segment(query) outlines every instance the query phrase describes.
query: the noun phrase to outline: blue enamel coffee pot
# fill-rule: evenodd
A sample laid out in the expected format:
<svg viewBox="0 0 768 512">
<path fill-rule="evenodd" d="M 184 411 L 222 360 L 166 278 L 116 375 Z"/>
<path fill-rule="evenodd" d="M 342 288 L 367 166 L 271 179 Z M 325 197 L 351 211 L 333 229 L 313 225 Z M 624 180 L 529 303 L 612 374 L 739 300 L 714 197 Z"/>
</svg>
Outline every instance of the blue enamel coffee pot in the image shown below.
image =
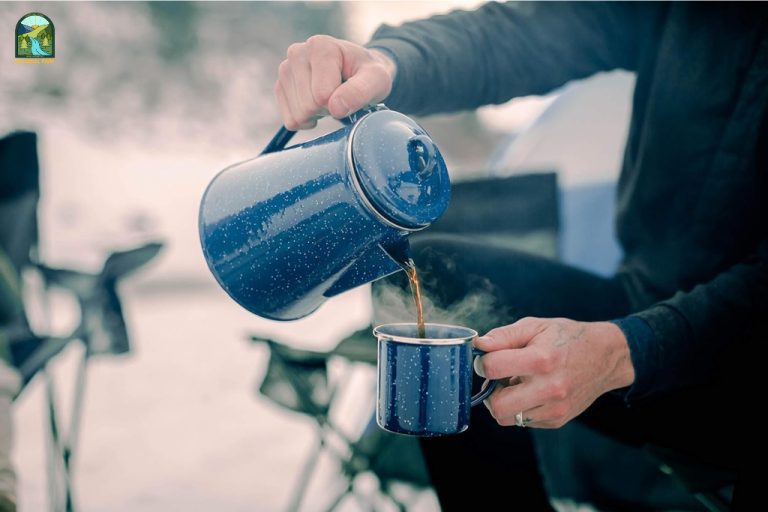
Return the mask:
<svg viewBox="0 0 768 512">
<path fill-rule="evenodd" d="M 446 210 L 450 195 L 450 184 L 445 163 L 438 149 L 424 129 L 407 116 L 380 106 L 359 112 L 347 119 L 343 128 L 313 140 L 283 149 L 294 133 L 282 128 L 259 157 L 225 168 L 210 183 L 202 199 L 199 216 L 199 232 L 206 262 L 220 285 L 239 304 L 257 316 L 278 320 L 294 320 L 310 314 L 328 298 L 399 271 L 409 254 L 408 235 L 430 225 Z"/>
</svg>

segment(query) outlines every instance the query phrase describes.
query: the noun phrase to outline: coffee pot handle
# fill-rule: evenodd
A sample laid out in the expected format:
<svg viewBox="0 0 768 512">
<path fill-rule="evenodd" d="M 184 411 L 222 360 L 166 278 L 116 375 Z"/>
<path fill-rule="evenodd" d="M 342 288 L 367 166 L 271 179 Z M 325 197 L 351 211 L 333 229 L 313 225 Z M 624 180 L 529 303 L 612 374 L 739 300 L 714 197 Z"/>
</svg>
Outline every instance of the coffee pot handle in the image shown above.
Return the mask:
<svg viewBox="0 0 768 512">
<path fill-rule="evenodd" d="M 260 154 L 260 156 L 282 150 L 297 132 L 290 130 L 282 125 L 280 128 Z M 379 110 L 385 110 L 388 108 L 383 104 L 376 104 L 359 110 L 340 120 L 343 124 L 348 125 L 353 124 L 364 115 Z"/>
<path fill-rule="evenodd" d="M 288 130 L 285 126 L 281 126 L 280 128 L 260 154 L 263 155 L 282 150 L 296 133 L 296 131 Z"/>
</svg>

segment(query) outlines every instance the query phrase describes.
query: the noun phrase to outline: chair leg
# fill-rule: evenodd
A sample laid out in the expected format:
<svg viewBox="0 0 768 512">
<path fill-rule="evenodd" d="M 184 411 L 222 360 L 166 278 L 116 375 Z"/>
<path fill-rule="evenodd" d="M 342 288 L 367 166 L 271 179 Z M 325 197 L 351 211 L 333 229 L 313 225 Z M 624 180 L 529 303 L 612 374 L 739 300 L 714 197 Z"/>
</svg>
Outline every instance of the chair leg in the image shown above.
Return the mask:
<svg viewBox="0 0 768 512">
<path fill-rule="evenodd" d="M 77 372 L 74 393 L 74 401 L 72 406 L 72 410 L 66 445 L 65 443 L 63 454 L 65 467 L 65 471 L 71 475 L 71 459 L 75 450 L 79 435 L 80 423 L 82 416 L 86 382 L 87 366 L 89 355 L 87 347 L 79 361 Z"/>
<path fill-rule="evenodd" d="M 293 494 L 292 500 L 287 508 L 287 512 L 298 512 L 299 509 L 310 484 L 312 475 L 325 445 L 324 437 L 320 437 L 316 446 L 307 459 L 305 463 Z"/>
<path fill-rule="evenodd" d="M 729 512 L 733 509 L 719 496 L 713 492 L 701 492 L 695 493 L 695 497 L 711 512 Z"/>
<path fill-rule="evenodd" d="M 345 497 L 351 493 L 353 493 L 354 483 L 354 478 L 350 478 L 349 482 L 346 488 L 340 493 L 338 495 L 331 503 L 327 509 L 326 508 L 327 512 L 333 512 L 340 504 Z"/>
<path fill-rule="evenodd" d="M 69 476 L 64 466 L 64 450 L 60 433 L 56 403 L 54 381 L 47 367 L 42 370 L 45 379 L 46 391 L 49 434 L 48 467 L 49 505 L 53 512 L 60 512 L 71 505 L 71 497 Z M 62 498 L 62 485 L 63 487 L 64 498 Z"/>
<path fill-rule="evenodd" d="M 78 436 L 83 407 L 83 399 L 85 390 L 88 353 L 87 349 L 80 360 L 77 371 L 72 409 L 69 428 L 66 439 L 60 429 L 60 424 L 56 404 L 54 381 L 47 367 L 43 369 L 46 385 L 47 406 L 50 441 L 48 457 L 49 500 L 52 511 L 75 512 L 75 507 L 73 494 L 72 473 L 72 458 Z M 63 497 L 59 494 L 63 491 Z"/>
<path fill-rule="evenodd" d="M 311 480 L 312 474 L 323 451 L 328 450 L 328 454 L 340 460 L 344 460 L 344 456 L 325 442 L 325 424 L 321 424 L 318 429 L 319 440 L 315 448 L 308 458 L 302 471 L 290 504 L 287 509 L 290 512 L 298 512 L 299 509 L 309 487 Z M 341 503 L 347 495 L 352 495 L 357 499 L 361 506 L 370 504 L 362 502 L 362 498 L 353 492 L 354 486 L 354 475 L 352 475 L 345 489 L 340 492 L 331 502 L 327 509 L 327 512 L 333 512 Z M 333 431 L 339 435 L 346 441 L 342 433 Z"/>
</svg>

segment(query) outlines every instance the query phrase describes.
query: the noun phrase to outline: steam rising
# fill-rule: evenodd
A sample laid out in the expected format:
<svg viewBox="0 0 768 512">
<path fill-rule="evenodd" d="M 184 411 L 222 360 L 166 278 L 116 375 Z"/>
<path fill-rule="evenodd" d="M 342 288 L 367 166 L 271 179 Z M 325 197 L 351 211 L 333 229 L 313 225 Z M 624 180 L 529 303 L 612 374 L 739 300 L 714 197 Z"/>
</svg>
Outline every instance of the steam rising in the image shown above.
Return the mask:
<svg viewBox="0 0 768 512">
<path fill-rule="evenodd" d="M 425 287 L 423 294 L 424 317 L 427 323 L 441 323 L 467 327 L 477 330 L 481 335 L 493 328 L 503 325 L 512 321 L 496 307 L 496 300 L 492 292 L 490 283 L 482 283 L 486 285 L 477 287 L 462 298 L 446 307 L 438 306 L 430 292 L 430 287 Z M 374 325 L 389 323 L 410 322 L 416 322 L 416 311 L 412 295 L 409 290 L 400 287 L 385 280 L 373 287 Z"/>
</svg>

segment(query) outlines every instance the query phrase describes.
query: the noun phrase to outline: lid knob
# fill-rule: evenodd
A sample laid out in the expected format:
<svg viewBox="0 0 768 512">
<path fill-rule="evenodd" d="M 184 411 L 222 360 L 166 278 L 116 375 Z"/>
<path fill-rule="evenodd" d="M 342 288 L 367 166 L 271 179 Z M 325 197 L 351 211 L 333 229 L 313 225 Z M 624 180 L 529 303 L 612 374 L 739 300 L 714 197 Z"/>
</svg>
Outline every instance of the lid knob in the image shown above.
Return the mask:
<svg viewBox="0 0 768 512">
<path fill-rule="evenodd" d="M 436 156 L 437 151 L 435 146 L 431 139 L 425 134 L 413 136 L 408 142 L 408 151 L 411 170 L 416 173 L 416 177 L 420 180 L 427 178 L 434 169 L 437 163 Z"/>
</svg>

